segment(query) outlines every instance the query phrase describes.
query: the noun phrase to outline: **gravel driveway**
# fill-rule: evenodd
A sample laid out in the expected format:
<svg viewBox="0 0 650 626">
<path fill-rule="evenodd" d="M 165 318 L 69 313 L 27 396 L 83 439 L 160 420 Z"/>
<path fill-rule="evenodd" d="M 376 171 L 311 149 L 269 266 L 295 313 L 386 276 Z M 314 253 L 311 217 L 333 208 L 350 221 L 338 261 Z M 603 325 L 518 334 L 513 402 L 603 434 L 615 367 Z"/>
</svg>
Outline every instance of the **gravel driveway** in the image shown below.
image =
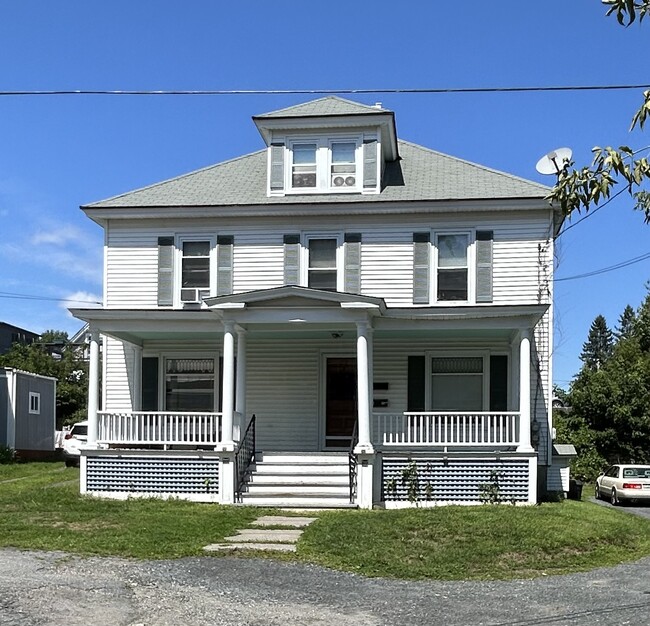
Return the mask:
<svg viewBox="0 0 650 626">
<path fill-rule="evenodd" d="M 567 624 L 585 626 L 604 625 L 613 626 L 650 624 L 650 559 L 582 574 L 506 582 L 408 582 L 365 578 L 312 566 L 256 559 L 203 557 L 169 561 L 138 561 L 110 558 L 81 558 L 60 553 L 28 552 L 6 549 L 0 551 L 0 622 L 3 626 L 72 625 L 114 626 L 253 625 L 265 626 L 284 625 L 333 626 L 363 625 L 438 626 Z"/>
</svg>

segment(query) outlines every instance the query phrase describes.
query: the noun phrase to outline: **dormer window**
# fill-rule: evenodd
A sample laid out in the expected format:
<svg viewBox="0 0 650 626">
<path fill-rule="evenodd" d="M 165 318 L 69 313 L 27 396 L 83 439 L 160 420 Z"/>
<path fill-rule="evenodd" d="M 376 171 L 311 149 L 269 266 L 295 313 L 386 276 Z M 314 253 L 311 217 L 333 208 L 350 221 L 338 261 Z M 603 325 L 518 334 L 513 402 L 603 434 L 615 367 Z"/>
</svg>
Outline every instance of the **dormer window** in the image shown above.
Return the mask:
<svg viewBox="0 0 650 626">
<path fill-rule="evenodd" d="M 373 137 L 366 137 L 365 133 L 357 135 L 341 135 L 282 137 L 282 141 L 273 142 L 270 146 L 269 155 L 269 187 L 271 195 L 318 193 L 378 193 L 378 141 Z"/>
<path fill-rule="evenodd" d="M 317 143 L 296 143 L 292 145 L 292 170 L 291 174 L 292 178 L 292 188 L 317 188 Z"/>
<path fill-rule="evenodd" d="M 331 142 L 331 188 L 337 188 L 356 187 L 356 157 L 357 145 L 352 142 Z"/>
</svg>

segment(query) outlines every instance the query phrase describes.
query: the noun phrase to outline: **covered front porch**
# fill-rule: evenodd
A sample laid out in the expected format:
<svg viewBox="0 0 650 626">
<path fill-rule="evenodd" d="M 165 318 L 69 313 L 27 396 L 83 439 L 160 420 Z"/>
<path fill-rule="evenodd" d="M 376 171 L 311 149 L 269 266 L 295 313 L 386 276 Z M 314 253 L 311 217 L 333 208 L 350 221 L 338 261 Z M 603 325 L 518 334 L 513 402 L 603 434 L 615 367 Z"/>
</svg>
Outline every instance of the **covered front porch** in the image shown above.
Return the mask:
<svg viewBox="0 0 650 626">
<path fill-rule="evenodd" d="M 129 476 L 145 472 L 153 460 L 172 459 L 179 472 L 208 461 L 218 465 L 218 477 L 205 478 L 211 487 L 201 494 L 200 477 L 195 482 L 195 498 L 228 503 L 244 498 L 257 465 L 255 454 L 274 453 L 343 455 L 348 466 L 348 491 L 354 504 L 365 508 L 392 499 L 385 488 L 393 483 L 398 459 L 427 459 L 422 468 L 456 457 L 460 475 L 480 463 L 518 459 L 527 467 L 526 492 L 519 501 L 535 502 L 537 457 L 533 445 L 539 427 L 531 417 L 531 334 L 545 307 L 469 307 L 387 310 L 380 299 L 293 287 L 208 299 L 208 308 L 176 311 L 75 311 L 91 323 L 89 421 L 89 448 L 82 461 L 85 474 L 96 473 L 101 462 L 113 472 L 128 458 Z M 103 393 L 103 410 L 99 410 L 99 334 L 106 336 L 106 360 L 121 351 L 129 392 L 129 401 L 119 400 L 109 379 Z M 204 411 L 191 402 L 179 407 L 177 381 L 183 379 L 188 398 L 201 396 L 205 380 L 211 381 L 213 392 Z M 109 488 L 102 493 L 86 482 L 87 492 L 118 497 L 125 490 Z M 155 393 L 151 391 L 153 365 L 157 372 Z M 186 369 L 205 367 L 193 379 Z M 481 483 L 494 469 L 486 469 L 477 480 Z M 164 483 L 155 492 L 166 495 Z"/>
</svg>

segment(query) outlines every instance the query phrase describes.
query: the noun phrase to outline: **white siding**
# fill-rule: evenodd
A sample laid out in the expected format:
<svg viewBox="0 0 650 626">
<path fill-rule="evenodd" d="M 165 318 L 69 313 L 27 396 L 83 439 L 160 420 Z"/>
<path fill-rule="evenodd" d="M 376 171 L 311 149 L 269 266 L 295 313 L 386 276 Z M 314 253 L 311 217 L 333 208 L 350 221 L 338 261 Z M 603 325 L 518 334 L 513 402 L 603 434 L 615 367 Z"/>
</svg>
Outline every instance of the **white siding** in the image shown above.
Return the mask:
<svg viewBox="0 0 650 626">
<path fill-rule="evenodd" d="M 362 232 L 361 288 L 363 294 L 384 298 L 389 306 L 408 306 L 412 304 L 413 261 L 412 232 L 431 230 L 433 234 L 446 230 L 480 229 L 494 231 L 493 266 L 495 304 L 515 304 L 549 302 L 548 285 L 552 271 L 552 251 L 547 241 L 549 233 L 549 216 L 545 211 L 518 213 L 463 213 L 368 217 L 340 216 L 336 218 L 302 216 L 293 222 L 288 219 L 252 218 L 238 222 L 216 219 L 166 220 L 157 227 L 144 221 L 110 222 L 108 229 L 106 263 L 106 307 L 152 308 L 157 306 L 157 237 L 191 233 L 213 237 L 217 234 L 231 234 L 235 236 L 233 290 L 238 293 L 258 289 L 277 287 L 283 285 L 283 252 L 282 235 L 288 233 L 329 233 Z"/>
<path fill-rule="evenodd" d="M 319 396 L 320 349 L 327 347 L 329 342 L 248 341 L 247 358 L 247 413 L 256 415 L 256 438 L 258 450 L 315 451 L 320 449 L 319 420 L 320 411 Z"/>
<path fill-rule="evenodd" d="M 133 378 L 135 351 L 132 346 L 111 338 L 106 338 L 103 354 L 104 362 L 104 380 L 103 384 L 104 410 L 127 411 L 133 410 L 134 403 Z"/>
<path fill-rule="evenodd" d="M 240 236 L 235 235 L 233 291 L 239 293 L 258 289 L 279 287 L 283 285 L 284 273 L 284 250 L 282 233 L 246 233 Z"/>
<path fill-rule="evenodd" d="M 539 426 L 539 442 L 538 451 L 540 464 L 550 464 L 551 461 L 549 457 L 551 420 L 551 388 L 550 365 L 550 315 L 547 311 L 534 330 L 534 340 L 531 346 L 531 418 L 536 419 Z"/>
<path fill-rule="evenodd" d="M 152 233 L 150 228 L 138 228 L 110 227 L 106 257 L 106 306 L 124 308 L 157 308 L 158 271 L 157 267 L 158 259 L 158 233 Z"/>
</svg>

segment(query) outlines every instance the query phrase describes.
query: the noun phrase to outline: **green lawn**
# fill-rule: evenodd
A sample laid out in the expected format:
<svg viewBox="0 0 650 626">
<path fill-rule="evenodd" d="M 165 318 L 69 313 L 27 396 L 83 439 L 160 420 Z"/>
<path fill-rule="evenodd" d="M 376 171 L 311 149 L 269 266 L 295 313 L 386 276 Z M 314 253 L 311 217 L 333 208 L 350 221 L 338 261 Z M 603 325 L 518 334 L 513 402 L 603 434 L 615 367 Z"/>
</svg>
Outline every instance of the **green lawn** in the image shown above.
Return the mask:
<svg viewBox="0 0 650 626">
<path fill-rule="evenodd" d="M 422 509 L 324 512 L 305 532 L 298 545 L 297 555 L 284 557 L 373 576 L 419 579 L 506 579 L 581 571 L 650 555 L 650 521 L 587 502 L 568 501 L 534 507 L 513 507 L 508 505 Z M 25 464 L 0 467 L 0 546 L 143 558 L 174 558 L 202 554 L 202 546 L 219 541 L 267 511 L 245 507 L 222 507 L 217 505 L 147 499 L 115 501 L 78 496 L 78 469 L 65 469 L 62 463 Z"/>
</svg>

